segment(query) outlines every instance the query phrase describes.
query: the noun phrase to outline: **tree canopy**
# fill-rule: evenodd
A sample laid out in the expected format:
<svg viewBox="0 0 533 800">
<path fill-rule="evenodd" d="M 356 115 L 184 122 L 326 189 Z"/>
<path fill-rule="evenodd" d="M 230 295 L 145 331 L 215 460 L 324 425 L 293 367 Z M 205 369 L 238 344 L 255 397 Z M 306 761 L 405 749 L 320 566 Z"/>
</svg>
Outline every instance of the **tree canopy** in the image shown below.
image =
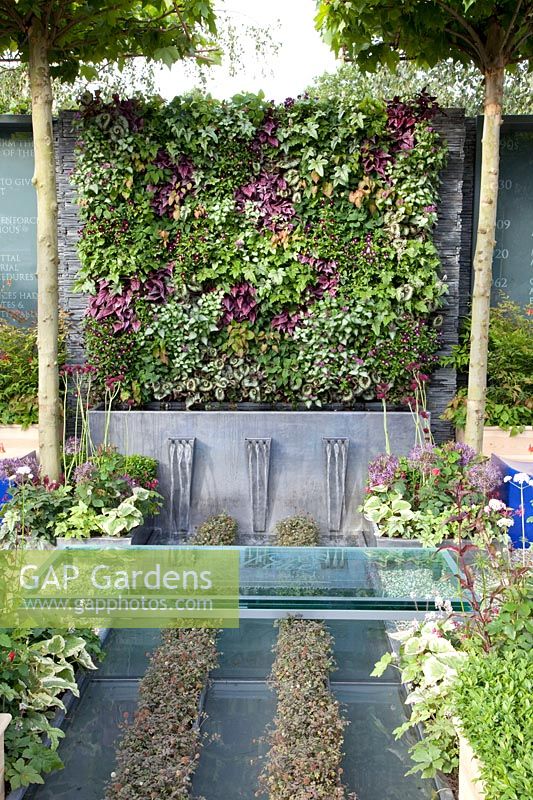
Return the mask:
<svg viewBox="0 0 533 800">
<path fill-rule="evenodd" d="M 65 81 L 72 81 L 80 74 L 94 78 L 95 69 L 92 65 L 103 61 L 123 63 L 129 58 L 139 55 L 170 64 L 183 57 L 192 57 L 209 62 L 219 59 L 219 54 L 214 38 L 216 33 L 215 16 L 210 0 L 0 0 L 0 60 L 28 62 L 30 55 L 30 32 L 38 23 L 44 31 L 51 73 Z"/>
<path fill-rule="evenodd" d="M 420 64 L 431 67 L 440 61 L 450 58 L 464 64 L 473 63 L 483 74 L 497 66 L 513 65 L 527 60 L 533 56 L 533 2 L 526 0 L 405 0 L 317 0 L 318 9 L 316 22 L 325 39 L 337 53 L 342 52 L 367 68 L 375 69 L 379 63 L 394 66 L 401 58 L 414 59 Z"/>
</svg>

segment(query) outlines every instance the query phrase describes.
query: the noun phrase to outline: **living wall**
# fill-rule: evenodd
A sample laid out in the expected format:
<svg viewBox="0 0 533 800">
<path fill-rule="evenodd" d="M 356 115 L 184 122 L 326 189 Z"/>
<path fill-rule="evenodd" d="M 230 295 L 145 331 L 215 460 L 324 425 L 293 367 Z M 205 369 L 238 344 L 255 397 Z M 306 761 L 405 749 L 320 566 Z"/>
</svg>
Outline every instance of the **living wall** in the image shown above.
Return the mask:
<svg viewBox="0 0 533 800">
<path fill-rule="evenodd" d="M 100 381 L 122 374 L 122 400 L 134 404 L 153 399 L 185 401 L 188 406 L 215 401 L 305 402 L 309 404 L 362 401 L 383 397 L 396 401 L 409 400 L 414 374 L 426 376 L 435 364 L 442 299 L 446 290 L 431 232 L 435 222 L 440 170 L 445 162 L 445 146 L 431 125 L 436 109 L 433 99 L 423 94 L 412 100 L 319 101 L 306 96 L 274 106 L 258 96 L 242 95 L 226 103 L 198 95 L 177 98 L 170 103 L 118 99 L 105 105 L 98 97 L 86 96 L 79 113 L 80 141 L 75 176 L 81 216 L 79 290 L 90 293 L 86 330 L 87 355 L 97 369 Z"/>
</svg>

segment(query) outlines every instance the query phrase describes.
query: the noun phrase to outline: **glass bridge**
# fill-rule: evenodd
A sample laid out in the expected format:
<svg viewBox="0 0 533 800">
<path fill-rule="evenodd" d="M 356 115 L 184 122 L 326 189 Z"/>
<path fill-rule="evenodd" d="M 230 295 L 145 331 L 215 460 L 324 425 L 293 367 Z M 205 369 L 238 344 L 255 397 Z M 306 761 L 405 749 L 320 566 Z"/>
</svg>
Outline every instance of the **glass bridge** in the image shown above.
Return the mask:
<svg viewBox="0 0 533 800">
<path fill-rule="evenodd" d="M 257 793 L 259 775 L 268 749 L 266 735 L 275 715 L 276 697 L 267 685 L 277 633 L 274 620 L 291 615 L 325 620 L 334 640 L 334 655 L 337 666 L 330 683 L 349 723 L 345 730 L 343 776 L 347 791 L 356 793 L 358 800 L 444 800 L 449 795 L 432 781 L 405 774 L 412 765 L 407 752 L 415 740 L 415 733 L 397 741 L 391 732 L 407 718 L 397 672 L 391 668 L 379 679 L 369 677 L 375 663 L 390 646 L 387 634 L 397 622 L 423 617 L 428 611 L 435 611 L 435 596 L 450 600 L 455 610 L 469 610 L 460 597 L 457 566 L 447 551 L 395 548 L 308 548 L 240 547 L 240 615 L 240 626 L 219 633 L 219 667 L 211 674 L 205 700 L 207 739 L 194 777 L 192 796 L 213 800 L 267 800 Z M 138 685 L 148 665 L 149 653 L 157 646 L 161 632 L 151 629 L 110 630 L 105 645 L 108 655 L 67 717 L 66 736 L 59 748 L 66 769 L 46 777 L 45 784 L 28 793 L 27 800 L 102 800 L 114 765 L 114 747 L 124 720 L 135 712 Z"/>
</svg>

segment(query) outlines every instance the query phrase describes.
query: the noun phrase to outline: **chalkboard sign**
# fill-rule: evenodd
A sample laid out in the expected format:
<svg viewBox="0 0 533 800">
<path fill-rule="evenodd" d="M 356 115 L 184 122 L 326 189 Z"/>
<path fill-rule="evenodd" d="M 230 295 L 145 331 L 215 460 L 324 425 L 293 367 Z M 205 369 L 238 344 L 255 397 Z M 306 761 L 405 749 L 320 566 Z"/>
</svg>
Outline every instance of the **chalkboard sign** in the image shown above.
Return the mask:
<svg viewBox="0 0 533 800">
<path fill-rule="evenodd" d="M 37 304 L 36 251 L 36 228 L 37 216 L 35 191 L 31 182 L 34 168 L 34 156 L 31 129 L 28 125 L 4 125 L 0 120 L 0 308 L 0 316 L 13 323 L 32 320 L 35 316 Z M 2 309 L 9 309 L 15 313 L 11 314 Z"/>
<path fill-rule="evenodd" d="M 523 306 L 533 303 L 533 117 L 506 117 L 501 130 L 499 189 L 496 230 L 496 243 L 493 262 L 493 276 L 491 301 L 494 306 L 507 297 Z M 479 201 L 480 162 L 482 119 L 478 128 L 476 207 L 476 220 Z"/>
</svg>

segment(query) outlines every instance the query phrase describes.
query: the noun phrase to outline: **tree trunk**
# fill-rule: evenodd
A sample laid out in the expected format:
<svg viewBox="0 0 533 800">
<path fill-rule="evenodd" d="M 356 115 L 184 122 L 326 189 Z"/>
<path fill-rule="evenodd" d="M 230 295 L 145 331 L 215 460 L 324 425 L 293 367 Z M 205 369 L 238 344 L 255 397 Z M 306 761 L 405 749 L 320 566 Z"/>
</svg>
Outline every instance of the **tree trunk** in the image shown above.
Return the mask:
<svg viewBox="0 0 533 800">
<path fill-rule="evenodd" d="M 479 213 L 474 264 L 474 283 L 472 305 L 470 355 L 465 442 L 478 452 L 482 451 L 487 375 L 488 338 L 492 276 L 492 267 L 495 238 L 499 174 L 499 155 L 504 75 L 504 67 L 497 67 L 485 75 L 485 94 Z"/>
<path fill-rule="evenodd" d="M 37 195 L 37 259 L 38 305 L 39 403 L 39 440 L 41 475 L 47 475 L 53 480 L 58 480 L 60 475 L 60 438 L 61 434 L 58 365 L 59 302 L 58 293 L 58 268 L 57 199 L 52 117 L 52 95 L 46 34 L 41 22 L 35 19 L 30 30 L 29 39 L 29 70 L 32 101 L 32 120 L 35 158 L 35 170 L 33 180 Z"/>
</svg>

